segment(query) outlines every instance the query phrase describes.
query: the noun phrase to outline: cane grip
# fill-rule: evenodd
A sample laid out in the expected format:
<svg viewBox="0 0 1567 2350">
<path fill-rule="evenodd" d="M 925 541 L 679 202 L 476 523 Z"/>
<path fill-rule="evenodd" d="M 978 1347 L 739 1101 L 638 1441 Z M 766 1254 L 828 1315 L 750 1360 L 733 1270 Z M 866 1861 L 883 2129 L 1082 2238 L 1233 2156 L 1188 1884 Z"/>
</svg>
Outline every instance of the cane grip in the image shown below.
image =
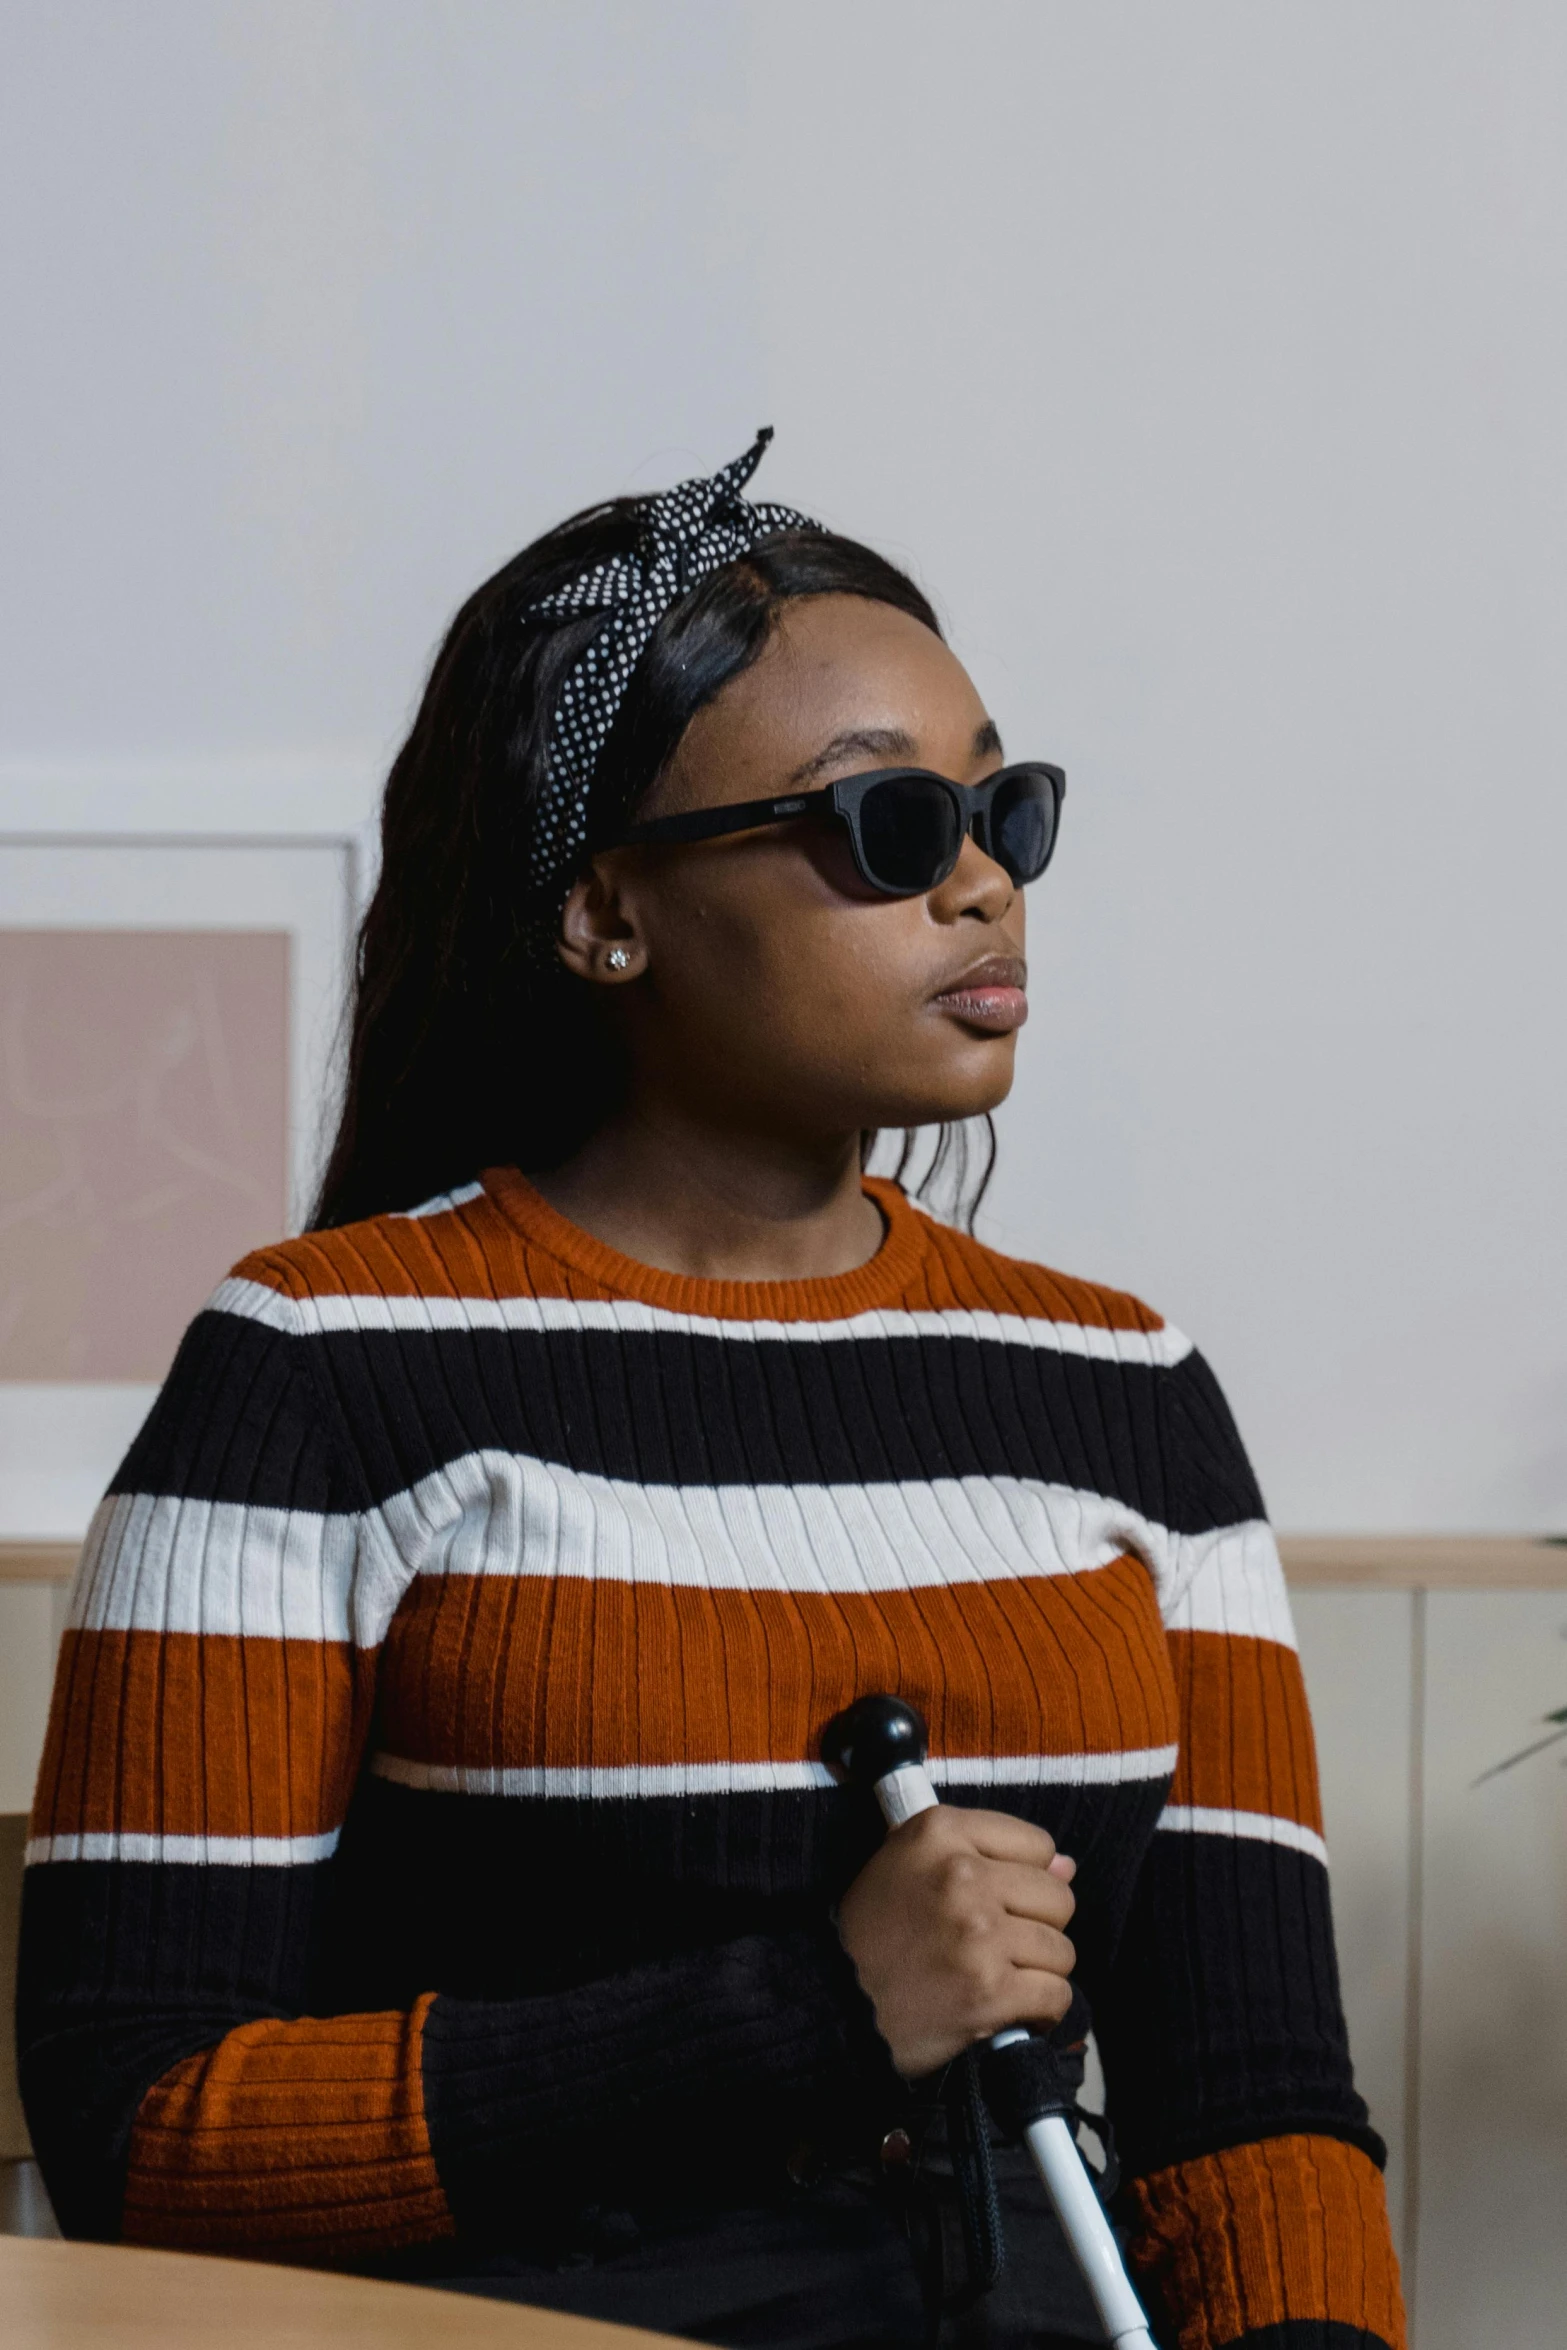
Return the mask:
<svg viewBox="0 0 1567 2350">
<path fill-rule="evenodd" d="M 874 1695 L 861 1699 L 832 1719 L 821 1736 L 822 1760 L 835 1775 L 858 1787 L 873 1788 L 892 1772 L 924 1764 L 929 1744 L 925 1722 L 915 1707 L 889 1695 Z"/>
</svg>

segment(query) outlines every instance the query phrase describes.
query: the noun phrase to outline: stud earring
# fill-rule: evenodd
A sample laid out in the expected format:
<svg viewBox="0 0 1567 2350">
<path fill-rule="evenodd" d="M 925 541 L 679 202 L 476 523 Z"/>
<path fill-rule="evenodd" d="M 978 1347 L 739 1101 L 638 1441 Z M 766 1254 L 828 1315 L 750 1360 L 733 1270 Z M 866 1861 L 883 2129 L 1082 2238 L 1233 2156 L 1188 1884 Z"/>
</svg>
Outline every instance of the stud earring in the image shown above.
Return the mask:
<svg viewBox="0 0 1567 2350">
<path fill-rule="evenodd" d="M 618 946 L 609 950 L 606 956 L 606 963 L 609 968 L 616 971 L 624 971 L 630 967 L 631 955 L 627 949 Z"/>
</svg>

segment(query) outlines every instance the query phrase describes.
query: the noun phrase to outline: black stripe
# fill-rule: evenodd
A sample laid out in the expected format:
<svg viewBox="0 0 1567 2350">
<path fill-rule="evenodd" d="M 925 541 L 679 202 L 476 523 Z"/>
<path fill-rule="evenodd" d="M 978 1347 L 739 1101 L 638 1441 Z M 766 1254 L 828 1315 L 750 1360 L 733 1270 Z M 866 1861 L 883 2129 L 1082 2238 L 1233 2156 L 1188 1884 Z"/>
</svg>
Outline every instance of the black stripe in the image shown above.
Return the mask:
<svg viewBox="0 0 1567 2350">
<path fill-rule="evenodd" d="M 1170 1450 L 1168 1473 L 1172 1495 L 1170 1524 L 1195 1527 L 1230 1522 L 1242 1493 L 1249 1496 L 1251 1505 L 1242 1515 L 1265 1515 L 1264 1505 L 1227 1401 L 1209 1364 L 1195 1353 L 1187 1357 L 1162 1388 Z"/>
<path fill-rule="evenodd" d="M 526 1799 L 430 1793 L 367 1778 L 355 1798 L 339 1852 L 333 1943 L 338 1972 L 326 1991 L 331 2008 L 401 2006 L 433 1987 L 475 1998 L 507 1998 L 574 1984 L 692 1946 L 811 1924 L 837 1899 L 880 1841 L 883 1826 L 870 1800 L 838 1789 L 627 1799 Z M 1087 1961 L 1113 1943 L 1135 1867 L 1168 1791 L 1163 1780 L 1120 1787 L 953 1789 L 948 1799 L 965 1806 L 1009 1812 L 1045 1827 L 1079 1863 L 1076 1937 Z"/>
<path fill-rule="evenodd" d="M 995 1476 L 1032 1478 L 1107 1495 L 1182 1533 L 1260 1515 L 1258 1488 L 1205 1366 L 1191 1356 L 1171 1370 L 1105 1363 L 986 1340 L 870 1339 L 817 1344 L 715 1339 L 671 1333 L 367 1333 L 285 1341 L 264 1326 L 207 1314 L 193 1327 L 155 1412 L 116 1480 L 116 1488 L 310 1507 L 326 1479 L 277 1428 L 283 1355 L 296 1350 L 335 1400 L 355 1465 L 337 1484 L 379 1502 L 478 1447 L 530 1456 L 581 1472 L 646 1484 L 806 1485 Z M 1171 1474 L 1168 1414 L 1175 1410 L 1201 1431 L 1200 1459 L 1182 1474 Z"/>
<path fill-rule="evenodd" d="M 134 1862 L 52 1862 L 27 1871 L 18 2002 L 18 2046 L 30 2126 L 61 2221 L 72 2234 L 114 2233 L 132 2122 L 145 2091 L 175 2063 L 258 2016 L 347 2014 L 407 2007 L 429 1990 L 472 2003 L 539 1999 L 746 1939 L 819 1934 L 828 1906 L 873 1851 L 882 1831 L 869 1800 L 841 1790 L 668 1799 L 527 1801 L 433 1794 L 366 1779 L 356 1796 L 337 1859 L 289 1868 Z M 1162 1782 L 1127 1787 L 952 1791 L 952 1800 L 1038 1820 L 1080 1859 L 1078 1943 L 1088 1973 L 1114 1938 L 1120 1900 L 1167 1792 Z"/>
<path fill-rule="evenodd" d="M 1247 1838 L 1161 1833 L 1151 1839 L 1113 1970 L 1095 2005 L 1109 2097 L 1127 2169 L 1140 2175 L 1232 2145 L 1278 2135 L 1318 2132 L 1354 2142 L 1380 2165 L 1386 2154 L 1354 2085 L 1340 2001 L 1327 1872 L 1312 1856 Z"/>
<path fill-rule="evenodd" d="M 475 2004 L 544 1999 L 702 1950 L 819 1931 L 826 1904 L 863 1863 L 881 1831 L 865 1804 L 844 1791 L 590 1802 L 444 1796 L 366 1780 L 356 1797 L 337 1861 L 290 1869 L 131 1863 L 52 1863 L 28 1872 L 18 2019 L 24 2093 L 47 2180 L 66 2225 L 79 2233 L 112 2232 L 132 2117 L 148 2086 L 175 2062 L 257 2015 L 351 2013 L 410 2005 L 425 1990 Z M 1143 1787 L 953 1791 L 954 1800 L 1037 1819 L 1079 1858 L 1078 1975 L 1094 2007 L 1124 2153 L 1137 2173 L 1258 2137 L 1314 2130 L 1382 2154 L 1352 2085 L 1336 1994 L 1324 1871 L 1303 1855 L 1241 1840 L 1149 1835 L 1166 1790 Z M 1147 1849 L 1129 1922 L 1124 1896 Z"/>
<path fill-rule="evenodd" d="M 786 2153 L 803 2138 L 842 2144 L 865 2159 L 904 2105 L 904 2094 L 836 1934 L 822 1919 L 812 1928 L 736 1939 L 631 1967 L 609 1981 L 518 2000 L 436 1998 L 422 2036 L 424 2101 L 434 2159 L 461 2237 L 551 2258 L 570 2252 L 573 2224 L 585 2203 L 648 2206 L 781 2196 Z"/>
<path fill-rule="evenodd" d="M 162 1493 L 316 1511 L 355 1509 L 369 1505 L 370 1492 L 352 1470 L 352 1457 L 307 1349 L 262 1325 L 204 1311 L 189 1327 L 153 1408 L 111 1483 L 110 1492 Z"/>
</svg>

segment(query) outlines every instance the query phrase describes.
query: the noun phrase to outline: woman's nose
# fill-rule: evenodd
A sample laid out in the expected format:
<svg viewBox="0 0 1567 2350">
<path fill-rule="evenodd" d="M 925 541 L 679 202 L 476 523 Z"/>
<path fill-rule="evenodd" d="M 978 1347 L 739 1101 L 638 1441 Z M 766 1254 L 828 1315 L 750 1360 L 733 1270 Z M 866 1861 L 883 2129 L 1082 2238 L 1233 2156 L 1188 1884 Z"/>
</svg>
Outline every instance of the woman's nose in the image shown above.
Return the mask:
<svg viewBox="0 0 1567 2350">
<path fill-rule="evenodd" d="M 935 918 L 949 921 L 968 915 L 988 921 L 1000 920 L 1011 907 L 1017 887 L 1001 866 L 980 848 L 971 831 L 965 838 L 953 872 L 928 895 Z"/>
</svg>

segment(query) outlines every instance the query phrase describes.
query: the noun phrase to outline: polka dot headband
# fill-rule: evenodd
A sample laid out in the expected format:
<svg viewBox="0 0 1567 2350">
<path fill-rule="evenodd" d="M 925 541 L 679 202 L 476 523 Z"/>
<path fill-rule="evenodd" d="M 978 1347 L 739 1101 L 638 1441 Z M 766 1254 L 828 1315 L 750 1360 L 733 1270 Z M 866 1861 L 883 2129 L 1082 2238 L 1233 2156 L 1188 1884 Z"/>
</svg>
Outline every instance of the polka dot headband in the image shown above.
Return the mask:
<svg viewBox="0 0 1567 2350">
<path fill-rule="evenodd" d="M 640 537 L 635 550 L 601 563 L 529 609 L 539 616 L 567 620 L 603 611 L 610 616 L 562 684 L 551 725 L 545 785 L 537 808 L 529 877 L 541 888 L 569 872 L 589 842 L 589 796 L 598 762 L 634 672 L 658 624 L 679 599 L 702 578 L 748 553 L 762 538 L 778 532 L 822 527 L 804 515 L 779 505 L 750 503 L 740 494 L 759 464 L 774 431 L 766 426 L 745 453 L 711 477 L 690 480 L 640 503 Z"/>
</svg>

